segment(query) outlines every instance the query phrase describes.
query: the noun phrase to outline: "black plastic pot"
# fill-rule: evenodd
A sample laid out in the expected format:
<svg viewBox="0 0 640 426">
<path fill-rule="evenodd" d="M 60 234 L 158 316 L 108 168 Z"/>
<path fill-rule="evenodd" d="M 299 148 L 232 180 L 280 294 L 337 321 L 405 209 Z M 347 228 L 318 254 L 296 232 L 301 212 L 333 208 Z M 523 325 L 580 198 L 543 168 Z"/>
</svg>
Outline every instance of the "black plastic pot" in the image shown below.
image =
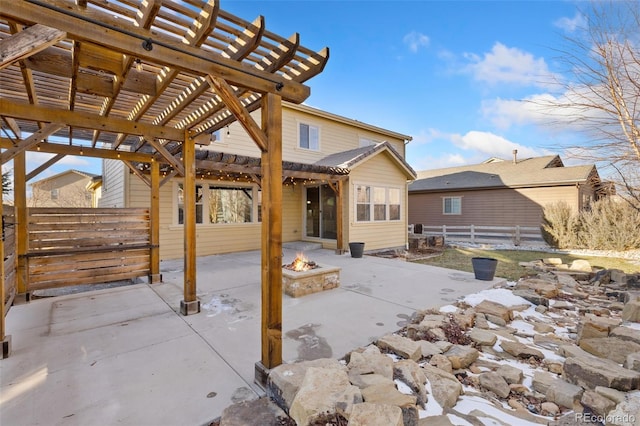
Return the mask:
<svg viewBox="0 0 640 426">
<path fill-rule="evenodd" d="M 361 258 L 363 255 L 365 242 L 350 242 L 349 245 L 351 256 L 351 257 L 356 258 Z"/>
<path fill-rule="evenodd" d="M 475 276 L 476 279 L 480 280 L 489 281 L 493 280 L 495 273 L 497 265 L 498 260 L 493 258 L 478 257 L 474 257 L 472 260 L 472 264 Z"/>
</svg>

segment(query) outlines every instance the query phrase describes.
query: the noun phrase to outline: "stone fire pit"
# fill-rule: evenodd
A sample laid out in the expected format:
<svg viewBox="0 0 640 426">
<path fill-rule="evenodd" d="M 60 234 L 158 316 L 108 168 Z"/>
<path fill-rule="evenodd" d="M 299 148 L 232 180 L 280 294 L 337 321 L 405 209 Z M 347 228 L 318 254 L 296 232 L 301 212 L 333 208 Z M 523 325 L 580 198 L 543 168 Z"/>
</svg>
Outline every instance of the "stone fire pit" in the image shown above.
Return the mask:
<svg viewBox="0 0 640 426">
<path fill-rule="evenodd" d="M 341 268 L 327 265 L 319 265 L 314 262 L 309 261 L 302 255 L 298 255 L 294 261 L 290 264 L 283 266 L 283 287 L 285 294 L 294 297 L 299 297 L 310 294 L 339 287 L 339 277 Z M 294 268 L 299 269 L 303 270 L 294 270 Z"/>
</svg>

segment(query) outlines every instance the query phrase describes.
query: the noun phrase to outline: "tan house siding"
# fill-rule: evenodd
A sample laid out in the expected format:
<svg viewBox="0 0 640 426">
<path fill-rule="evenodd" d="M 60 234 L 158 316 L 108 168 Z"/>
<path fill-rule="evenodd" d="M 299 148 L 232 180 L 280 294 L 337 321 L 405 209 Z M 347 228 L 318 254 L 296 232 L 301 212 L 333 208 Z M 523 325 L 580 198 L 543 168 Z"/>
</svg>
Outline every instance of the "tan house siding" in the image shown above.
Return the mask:
<svg viewBox="0 0 640 426">
<path fill-rule="evenodd" d="M 123 208 L 127 206 L 126 198 L 127 194 L 126 187 L 126 181 L 129 173 L 125 173 L 126 166 L 119 160 L 103 160 L 103 176 L 102 193 L 99 202 L 99 207 L 114 208 Z"/>
<path fill-rule="evenodd" d="M 315 163 L 330 154 L 360 147 L 360 138 L 366 138 L 377 142 L 388 141 L 399 154 L 404 156 L 405 150 L 405 143 L 403 139 L 395 138 L 368 130 L 357 128 L 295 109 L 284 107 L 286 113 L 283 114 L 283 160 L 307 163 Z M 234 123 L 227 128 L 223 128 L 220 133 L 221 141 L 211 143 L 206 149 L 254 157 L 260 157 L 260 152 L 256 145 L 238 123 Z M 299 122 L 319 127 L 319 151 L 298 148 L 298 134 Z M 255 121 L 260 123 L 260 110 L 251 114 Z"/>
<path fill-rule="evenodd" d="M 449 225 L 506 226 L 540 226 L 542 219 L 542 211 L 545 205 L 565 199 L 570 205 L 577 205 L 578 192 L 574 186 L 562 187 L 526 188 L 516 189 L 496 189 L 477 191 L 454 191 L 446 193 L 412 193 L 408 200 L 409 210 L 409 223 L 433 226 Z M 461 197 L 462 214 L 458 215 L 452 214 L 443 214 L 443 201 L 444 197 Z"/>
<path fill-rule="evenodd" d="M 198 256 L 260 249 L 261 241 L 261 223 L 256 221 L 251 223 L 231 224 L 196 224 L 196 251 Z M 184 257 L 184 239 L 183 226 L 176 223 L 177 206 L 176 195 L 176 180 L 165 184 L 160 189 L 160 259 L 172 259 Z M 283 242 L 296 241 L 302 239 L 302 185 L 283 187 Z M 150 204 L 150 189 L 138 177 L 130 175 L 130 207 L 141 207 L 148 208 Z"/>
<path fill-rule="evenodd" d="M 400 189 L 402 199 L 401 203 L 402 207 L 406 206 L 406 191 L 407 181 L 406 177 L 393 163 L 388 153 L 384 153 L 368 160 L 354 168 L 350 174 L 348 208 L 349 227 L 348 242 L 364 241 L 366 251 L 388 248 L 405 248 L 408 241 L 407 228 L 407 212 L 401 210 L 401 221 L 357 222 L 356 217 L 355 185 L 366 185 L 388 187 L 395 187 Z"/>
</svg>

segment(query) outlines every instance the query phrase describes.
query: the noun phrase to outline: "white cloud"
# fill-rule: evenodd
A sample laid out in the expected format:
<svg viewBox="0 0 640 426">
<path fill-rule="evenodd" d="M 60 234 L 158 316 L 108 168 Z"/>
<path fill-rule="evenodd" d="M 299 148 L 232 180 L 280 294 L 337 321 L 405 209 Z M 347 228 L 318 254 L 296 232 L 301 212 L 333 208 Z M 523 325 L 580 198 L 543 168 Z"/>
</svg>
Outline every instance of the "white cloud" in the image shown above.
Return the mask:
<svg viewBox="0 0 640 426">
<path fill-rule="evenodd" d="M 438 135 L 438 144 L 427 145 L 422 143 L 417 145 L 409 144 L 407 148 L 407 156 L 410 160 L 413 168 L 418 171 L 480 163 L 492 157 L 511 159 L 513 154 L 513 150 L 518 150 L 518 158 L 525 158 L 551 154 L 549 150 L 533 148 L 510 141 L 503 137 L 490 132 L 476 131 L 470 131 L 463 135 L 455 133 L 447 133 L 432 129 L 419 133 L 426 135 Z M 443 145 L 450 145 L 445 152 L 434 152 Z"/>
<path fill-rule="evenodd" d="M 495 157 L 506 159 L 511 158 L 514 149 L 518 149 L 518 155 L 522 157 L 533 157 L 543 155 L 541 151 L 512 142 L 501 136 L 489 132 L 475 131 L 470 131 L 463 135 L 452 135 L 452 142 L 458 147 L 466 151 L 476 151 L 474 152 L 485 154 L 486 158 Z"/>
<path fill-rule="evenodd" d="M 497 129 L 506 130 L 515 125 L 526 125 L 530 124 L 546 128 L 549 130 L 554 129 L 562 131 L 579 132 L 587 131 L 595 123 L 608 121 L 602 117 L 603 112 L 595 109 L 588 110 L 578 106 L 583 103 L 598 102 L 590 99 L 594 99 L 595 93 L 587 88 L 574 87 L 572 92 L 556 96 L 546 93 L 534 94 L 522 100 L 504 99 L 483 100 L 481 108 L 481 112 L 484 118 L 489 120 Z"/>
<path fill-rule="evenodd" d="M 559 19 L 554 22 L 554 25 L 559 28 L 568 33 L 572 33 L 579 29 L 584 29 L 588 24 L 585 16 L 578 12 L 573 18 L 564 17 Z"/>
<path fill-rule="evenodd" d="M 554 79 L 552 74 L 543 58 L 535 58 L 532 54 L 517 48 L 510 48 L 499 42 L 494 44 L 490 52 L 485 53 L 481 56 L 473 53 L 465 53 L 464 56 L 470 63 L 465 67 L 465 71 L 472 74 L 473 78 L 479 81 L 494 85 L 505 83 L 524 86 L 534 86 L 547 87 Z"/>
<path fill-rule="evenodd" d="M 403 41 L 408 47 L 411 52 L 416 53 L 421 47 L 425 47 L 429 46 L 430 41 L 429 37 L 421 33 L 416 31 L 412 31 L 403 37 Z"/>
</svg>

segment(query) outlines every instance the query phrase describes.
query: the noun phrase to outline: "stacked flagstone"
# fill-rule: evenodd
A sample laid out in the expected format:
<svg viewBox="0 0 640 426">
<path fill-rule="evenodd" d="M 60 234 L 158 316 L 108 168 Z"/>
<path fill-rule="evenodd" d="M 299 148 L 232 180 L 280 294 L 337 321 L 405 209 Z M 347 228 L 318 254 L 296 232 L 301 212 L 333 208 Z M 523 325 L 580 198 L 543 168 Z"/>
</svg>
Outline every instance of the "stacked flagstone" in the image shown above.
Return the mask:
<svg viewBox="0 0 640 426">
<path fill-rule="evenodd" d="M 640 276 L 613 271 L 594 271 L 583 261 L 566 267 L 552 260 L 525 265 L 537 269 L 539 275 L 487 292 L 487 298 L 475 304 L 464 298 L 452 306 L 417 313 L 409 325 L 395 333 L 380 338 L 367 347 L 355 349 L 342 359 L 321 359 L 282 365 L 270 371 L 266 399 L 241 403 L 256 414 L 259 407 L 262 418 L 239 424 L 238 405 L 227 408 L 219 425 L 255 424 L 342 425 L 450 425 L 456 417 L 476 425 L 484 418 L 495 423 L 514 424 L 530 423 L 561 425 L 581 424 L 579 420 L 606 420 L 607 425 L 640 425 Z M 278 406 L 267 411 L 264 400 Z"/>
</svg>

